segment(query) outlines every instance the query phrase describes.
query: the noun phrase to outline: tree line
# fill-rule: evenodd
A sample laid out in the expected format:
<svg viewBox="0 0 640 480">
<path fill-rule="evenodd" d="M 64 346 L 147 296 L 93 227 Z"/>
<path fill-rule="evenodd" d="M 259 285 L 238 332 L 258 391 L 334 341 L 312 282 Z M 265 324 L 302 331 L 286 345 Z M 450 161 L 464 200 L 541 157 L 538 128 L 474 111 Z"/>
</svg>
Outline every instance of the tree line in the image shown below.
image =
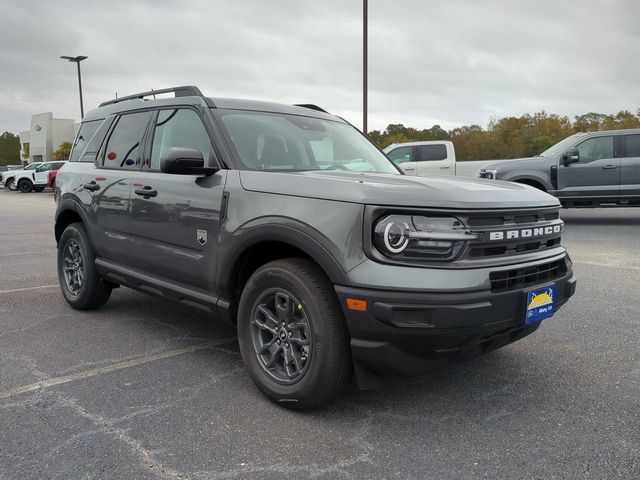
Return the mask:
<svg viewBox="0 0 640 480">
<path fill-rule="evenodd" d="M 544 111 L 533 114 L 525 114 L 519 117 L 492 118 L 485 130 L 479 125 L 463 126 L 447 131 L 437 125 L 427 129 L 420 130 L 399 124 L 391 124 L 382 132 L 375 130 L 368 132 L 368 137 L 382 149 L 393 143 L 434 140 L 451 140 L 455 147 L 457 160 L 479 160 L 529 157 L 539 154 L 559 141 L 577 132 L 617 129 L 640 128 L 640 109 L 636 114 L 626 111 L 621 111 L 616 114 L 589 113 L 577 116 L 571 121 L 569 117 L 549 114 Z"/>
</svg>

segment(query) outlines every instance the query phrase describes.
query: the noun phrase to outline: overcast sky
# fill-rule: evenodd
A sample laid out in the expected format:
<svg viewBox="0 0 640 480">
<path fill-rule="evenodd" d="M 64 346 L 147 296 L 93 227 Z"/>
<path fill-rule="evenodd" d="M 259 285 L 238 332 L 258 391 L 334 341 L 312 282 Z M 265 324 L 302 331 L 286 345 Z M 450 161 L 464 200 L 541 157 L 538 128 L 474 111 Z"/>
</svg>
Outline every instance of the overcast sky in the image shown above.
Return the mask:
<svg viewBox="0 0 640 480">
<path fill-rule="evenodd" d="M 360 126 L 362 102 L 362 0 L 325 0 L 79 1 L 0 1 L 0 132 L 27 130 L 32 114 L 51 111 L 59 118 L 80 118 L 75 65 L 59 59 L 60 55 L 86 55 L 90 58 L 82 63 L 85 111 L 114 96 L 177 85 L 195 84 L 210 96 L 244 97 L 288 103 L 316 103 Z M 369 128 L 383 129 L 391 122 L 425 129 L 437 123 L 446 129 L 474 122 L 485 127 L 491 116 L 518 115 L 542 110 L 572 116 L 592 111 L 610 113 L 625 109 L 636 112 L 640 106 L 640 4 L 637 0 L 525 1 L 483 1 L 369 0 Z"/>
</svg>

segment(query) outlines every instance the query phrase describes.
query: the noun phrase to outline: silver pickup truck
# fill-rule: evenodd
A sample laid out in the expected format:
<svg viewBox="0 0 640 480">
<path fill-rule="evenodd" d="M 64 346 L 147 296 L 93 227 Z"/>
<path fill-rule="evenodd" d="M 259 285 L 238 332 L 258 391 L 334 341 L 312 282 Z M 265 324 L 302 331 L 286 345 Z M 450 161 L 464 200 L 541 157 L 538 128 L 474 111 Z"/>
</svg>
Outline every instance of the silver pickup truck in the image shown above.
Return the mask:
<svg viewBox="0 0 640 480">
<path fill-rule="evenodd" d="M 505 161 L 491 162 L 480 168 L 480 177 L 517 182 L 533 186 L 558 197 L 564 207 L 640 206 L 640 129 L 625 129 L 575 134 L 561 141 L 535 157 Z"/>
</svg>

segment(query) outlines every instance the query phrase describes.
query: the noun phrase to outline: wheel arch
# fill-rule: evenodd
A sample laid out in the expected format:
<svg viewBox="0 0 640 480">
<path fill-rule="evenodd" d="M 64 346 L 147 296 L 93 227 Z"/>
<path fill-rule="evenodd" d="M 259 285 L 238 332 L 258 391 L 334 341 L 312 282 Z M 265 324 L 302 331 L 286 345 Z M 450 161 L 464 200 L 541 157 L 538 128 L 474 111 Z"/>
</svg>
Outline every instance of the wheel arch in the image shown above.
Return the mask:
<svg viewBox="0 0 640 480">
<path fill-rule="evenodd" d="M 55 218 L 54 232 L 56 243 L 58 243 L 64 231 L 70 224 L 78 222 L 83 223 L 89 237 L 91 237 L 91 233 L 89 228 L 87 228 L 89 224 L 84 212 L 80 209 L 72 199 L 67 197 L 60 199 L 56 213 Z"/>
<path fill-rule="evenodd" d="M 510 180 L 510 181 L 531 186 L 545 192 L 549 191 L 549 186 L 544 183 L 541 179 L 533 177 L 527 176 L 520 176 Z"/>
<path fill-rule="evenodd" d="M 336 284 L 349 285 L 346 273 L 336 258 L 318 241 L 303 231 L 286 226 L 267 225 L 255 228 L 244 234 L 242 240 L 232 239 L 237 243 L 231 251 L 219 256 L 221 260 L 217 269 L 216 282 L 221 296 L 233 302 L 237 300 L 242 289 L 247 280 L 256 269 L 270 261 L 282 258 L 306 258 L 318 265 L 332 283 Z"/>
</svg>

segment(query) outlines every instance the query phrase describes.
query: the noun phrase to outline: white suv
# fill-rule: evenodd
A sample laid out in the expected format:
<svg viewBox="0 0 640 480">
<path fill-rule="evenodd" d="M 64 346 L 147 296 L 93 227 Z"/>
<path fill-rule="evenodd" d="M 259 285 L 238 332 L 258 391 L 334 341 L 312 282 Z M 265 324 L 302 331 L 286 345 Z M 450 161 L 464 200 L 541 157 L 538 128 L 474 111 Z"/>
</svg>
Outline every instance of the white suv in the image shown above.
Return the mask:
<svg viewBox="0 0 640 480">
<path fill-rule="evenodd" d="M 27 168 L 16 173 L 13 183 L 8 187 L 12 190 L 18 189 L 25 194 L 34 190 L 38 192 L 42 191 L 47 185 L 48 181 L 48 172 L 52 170 L 57 170 L 63 166 L 67 161 L 53 161 L 51 162 L 46 162 L 41 164 L 34 169 L 27 170 Z"/>
<path fill-rule="evenodd" d="M 14 181 L 17 174 L 25 170 L 29 170 L 30 171 L 36 169 L 43 162 L 34 162 L 22 168 L 14 169 L 3 172 L 0 176 L 0 181 L 6 188 L 10 188 Z"/>
</svg>

